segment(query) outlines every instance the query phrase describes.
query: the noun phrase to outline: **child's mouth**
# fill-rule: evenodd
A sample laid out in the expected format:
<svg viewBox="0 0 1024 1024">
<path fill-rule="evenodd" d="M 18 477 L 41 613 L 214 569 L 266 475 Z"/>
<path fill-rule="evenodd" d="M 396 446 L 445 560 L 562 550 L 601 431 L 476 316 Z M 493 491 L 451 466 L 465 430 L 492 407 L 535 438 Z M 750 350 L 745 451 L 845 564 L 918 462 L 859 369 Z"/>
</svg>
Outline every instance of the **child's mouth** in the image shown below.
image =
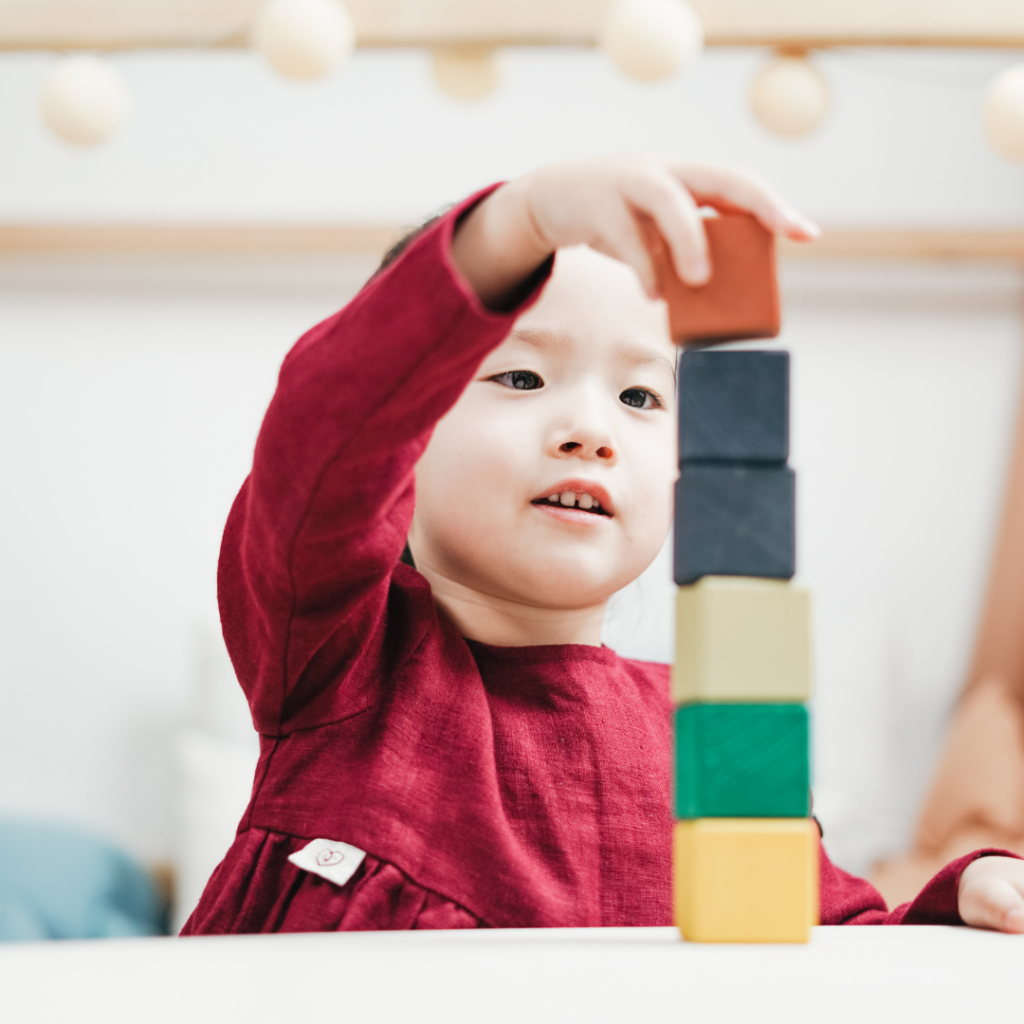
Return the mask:
<svg viewBox="0 0 1024 1024">
<path fill-rule="evenodd" d="M 602 507 L 600 503 L 594 496 L 587 492 L 577 492 L 568 490 L 553 493 L 546 497 L 536 499 L 531 503 L 540 507 L 551 506 L 560 509 L 571 510 L 587 513 L 591 515 L 610 518 L 612 514 Z"/>
</svg>

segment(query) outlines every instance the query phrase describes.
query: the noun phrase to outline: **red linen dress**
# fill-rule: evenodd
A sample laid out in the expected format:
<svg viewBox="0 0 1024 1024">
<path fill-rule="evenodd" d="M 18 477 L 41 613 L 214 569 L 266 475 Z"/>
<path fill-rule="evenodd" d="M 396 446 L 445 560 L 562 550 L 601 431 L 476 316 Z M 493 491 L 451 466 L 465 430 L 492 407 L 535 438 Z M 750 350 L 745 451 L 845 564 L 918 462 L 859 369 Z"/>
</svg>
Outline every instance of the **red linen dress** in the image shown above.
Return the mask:
<svg viewBox="0 0 1024 1024">
<path fill-rule="evenodd" d="M 488 927 L 665 925 L 670 923 L 670 707 L 667 666 L 622 659 L 608 648 L 573 645 L 502 648 L 465 640 L 437 610 L 424 577 L 399 561 L 414 506 L 413 468 L 436 422 L 455 402 L 485 355 L 500 342 L 543 284 L 543 271 L 529 299 L 505 315 L 484 311 L 448 257 L 453 224 L 466 203 L 429 230 L 343 310 L 305 335 L 287 356 L 257 443 L 253 467 L 234 504 L 225 530 L 219 570 L 219 595 L 225 638 L 262 742 L 252 798 L 232 844 L 181 934 L 284 931 Z M 945 869 L 914 903 L 889 914 L 873 887 L 834 868 L 822 854 L 823 923 L 955 923 L 958 875 L 970 857 Z M 355 874 L 341 887 L 286 859 L 316 837 L 345 842 L 368 852 Z"/>
</svg>

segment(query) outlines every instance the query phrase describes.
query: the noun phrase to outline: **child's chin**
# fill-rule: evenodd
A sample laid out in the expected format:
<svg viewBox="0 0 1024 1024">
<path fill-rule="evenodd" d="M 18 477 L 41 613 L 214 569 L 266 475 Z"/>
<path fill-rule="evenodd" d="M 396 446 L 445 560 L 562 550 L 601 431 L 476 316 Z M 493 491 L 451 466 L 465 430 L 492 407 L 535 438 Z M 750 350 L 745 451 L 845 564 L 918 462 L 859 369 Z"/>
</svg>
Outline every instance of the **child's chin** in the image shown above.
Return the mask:
<svg viewBox="0 0 1024 1024">
<path fill-rule="evenodd" d="M 523 589 L 530 594 L 534 601 L 547 607 L 563 609 L 591 607 L 605 601 L 616 591 L 625 585 L 610 577 L 606 560 L 583 558 L 567 558 L 564 551 L 560 553 L 537 551 L 532 561 L 534 566 Z"/>
</svg>

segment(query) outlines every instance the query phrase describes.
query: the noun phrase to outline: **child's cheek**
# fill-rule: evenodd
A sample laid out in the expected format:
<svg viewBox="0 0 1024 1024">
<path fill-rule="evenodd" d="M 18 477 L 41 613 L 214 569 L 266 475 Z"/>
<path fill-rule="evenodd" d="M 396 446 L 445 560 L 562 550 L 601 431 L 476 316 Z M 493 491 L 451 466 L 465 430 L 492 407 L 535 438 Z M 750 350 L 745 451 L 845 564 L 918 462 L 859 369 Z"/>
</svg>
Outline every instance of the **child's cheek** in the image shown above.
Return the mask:
<svg viewBox="0 0 1024 1024">
<path fill-rule="evenodd" d="M 476 409 L 455 407 L 438 425 L 417 469 L 417 513 L 426 527 L 435 533 L 444 533 L 446 547 L 483 543 L 496 529 L 507 528 L 512 510 L 529 502 L 529 475 L 524 462 L 531 445 L 516 422 L 492 415 L 475 415 Z"/>
</svg>

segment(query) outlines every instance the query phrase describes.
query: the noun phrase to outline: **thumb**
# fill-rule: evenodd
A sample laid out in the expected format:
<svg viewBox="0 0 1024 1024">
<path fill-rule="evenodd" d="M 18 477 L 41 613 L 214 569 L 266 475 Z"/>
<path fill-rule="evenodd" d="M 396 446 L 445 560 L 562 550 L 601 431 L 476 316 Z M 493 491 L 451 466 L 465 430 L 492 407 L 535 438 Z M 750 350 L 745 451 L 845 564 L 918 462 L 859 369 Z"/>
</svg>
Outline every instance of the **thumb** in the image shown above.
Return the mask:
<svg viewBox="0 0 1024 1024">
<path fill-rule="evenodd" d="M 976 879 L 961 892 L 959 902 L 960 915 L 967 924 L 1007 932 L 1024 933 L 1024 898 L 1011 883 L 1000 877 L 989 876 Z"/>
</svg>

